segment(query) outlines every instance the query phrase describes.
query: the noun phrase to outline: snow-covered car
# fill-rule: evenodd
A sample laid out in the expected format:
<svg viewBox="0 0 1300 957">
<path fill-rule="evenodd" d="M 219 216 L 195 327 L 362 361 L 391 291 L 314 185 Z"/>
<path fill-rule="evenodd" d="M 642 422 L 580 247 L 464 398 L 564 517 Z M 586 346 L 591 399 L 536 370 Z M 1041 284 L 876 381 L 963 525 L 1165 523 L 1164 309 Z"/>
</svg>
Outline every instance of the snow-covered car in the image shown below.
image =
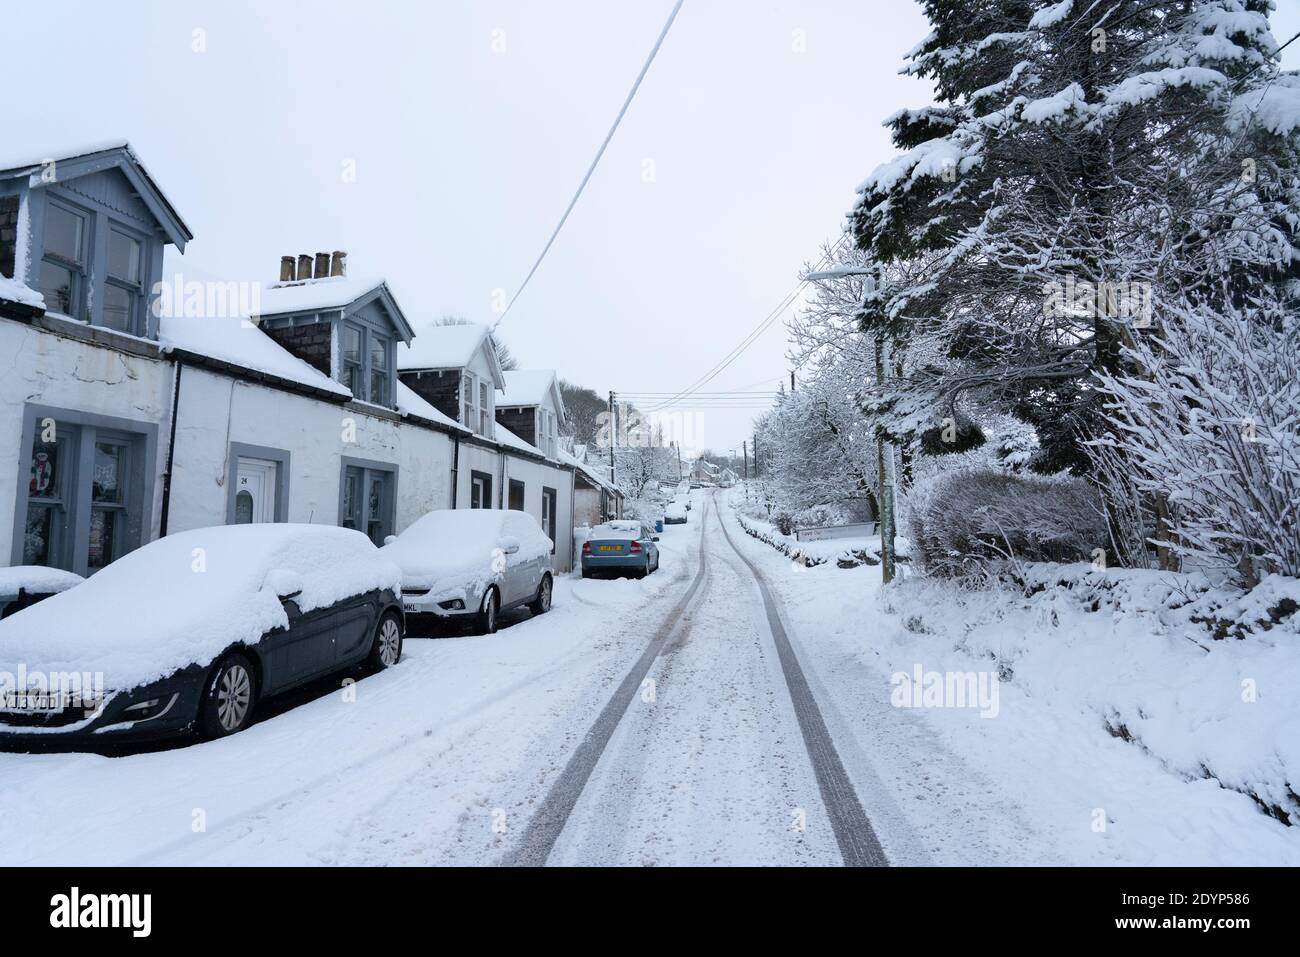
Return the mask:
<svg viewBox="0 0 1300 957">
<path fill-rule="evenodd" d="M 598 574 L 630 572 L 642 578 L 659 568 L 658 537 L 646 523 L 636 520 L 615 520 L 594 527 L 582 547 L 581 560 L 581 573 L 583 578 L 593 577 Z"/>
<path fill-rule="evenodd" d="M 399 662 L 405 625 L 399 599 L 401 572 L 360 532 L 325 525 L 253 524 L 206 528 L 170 535 L 133 551 L 75 587 L 0 621 L 0 740 L 84 739 L 90 742 L 167 737 L 192 731 L 218 738 L 247 728 L 261 700 L 324 675 L 363 663 L 379 671 Z"/>
<path fill-rule="evenodd" d="M 551 606 L 553 586 L 551 567 L 553 544 L 534 517 L 518 510 L 458 509 L 430 511 L 384 545 L 380 552 L 402 569 L 402 604 L 407 615 L 475 622 L 482 633 L 491 634 L 497 630 L 500 612 L 526 604 L 534 614 L 544 614 Z"/>
<path fill-rule="evenodd" d="M 48 597 L 65 591 L 82 583 L 84 579 L 77 574 L 59 569 L 42 566 L 14 566 L 0 569 L 0 618 L 5 618 Z"/>
<path fill-rule="evenodd" d="M 666 507 L 664 515 L 664 525 L 677 524 L 684 524 L 688 523 L 687 505 L 679 501 L 675 501 Z"/>
</svg>

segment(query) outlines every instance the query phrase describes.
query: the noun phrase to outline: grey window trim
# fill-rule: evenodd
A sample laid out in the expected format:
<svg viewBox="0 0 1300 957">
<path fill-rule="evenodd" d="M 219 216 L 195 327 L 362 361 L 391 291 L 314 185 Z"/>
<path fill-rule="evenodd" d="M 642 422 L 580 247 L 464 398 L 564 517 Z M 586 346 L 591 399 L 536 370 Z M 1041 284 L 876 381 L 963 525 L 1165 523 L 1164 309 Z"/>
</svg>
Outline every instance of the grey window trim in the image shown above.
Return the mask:
<svg viewBox="0 0 1300 957">
<path fill-rule="evenodd" d="M 542 490 L 543 508 L 544 515 L 547 510 L 546 504 L 549 496 L 549 517 L 551 528 L 547 528 L 543 524 L 543 531 L 552 541 L 551 553 L 555 554 L 556 550 L 559 524 L 556 512 L 558 507 L 558 489 L 550 487 L 543 486 Z"/>
<path fill-rule="evenodd" d="M 389 408 L 396 408 L 396 351 L 394 338 L 375 329 L 365 322 L 344 317 L 339 322 L 339 380 L 341 384 L 351 388 L 347 380 L 347 365 L 343 359 L 343 333 L 348 330 L 355 331 L 359 337 L 359 382 L 361 394 L 352 393 L 354 400 L 374 405 L 370 397 L 373 368 L 370 351 L 373 340 L 377 339 L 383 342 L 385 351 L 385 401 L 377 404 Z"/>
<path fill-rule="evenodd" d="M 396 464 L 346 456 L 342 456 L 340 463 L 338 501 L 338 525 L 342 526 L 345 517 L 344 510 L 344 494 L 348 468 L 356 468 L 362 471 L 362 490 L 363 493 L 372 472 L 379 472 L 391 475 L 390 493 L 383 507 L 385 514 L 382 519 L 388 529 L 387 534 L 396 534 L 396 504 L 398 491 L 399 469 Z M 365 528 L 360 528 L 361 533 L 366 535 Z"/>
<path fill-rule="evenodd" d="M 485 509 L 492 509 L 492 500 L 493 478 L 490 473 L 477 470 L 471 470 L 470 475 L 470 496 L 471 508 L 473 499 L 473 487 L 475 480 L 483 482 L 483 494 L 480 501 L 486 503 L 479 506 Z"/>
<path fill-rule="evenodd" d="M 158 435 L 158 423 L 147 422 L 36 404 L 26 403 L 23 408 L 21 443 L 19 447 L 19 461 L 9 466 L 18 469 L 11 565 L 22 564 L 29 494 L 27 475 L 31 447 L 42 420 L 50 417 L 60 426 L 72 426 L 78 430 L 77 441 L 68 445 L 74 451 L 75 473 L 67 478 L 76 484 L 66 490 L 68 528 L 64 530 L 71 542 L 70 555 L 58 566 L 82 575 L 87 573 L 91 505 L 90 500 L 91 471 L 82 464 L 93 459 L 93 431 L 103 431 L 125 436 L 140 447 L 142 454 L 130 457 L 127 495 L 127 524 L 120 557 L 148 542 L 152 536 Z"/>
<path fill-rule="evenodd" d="M 124 333 L 129 335 L 144 336 L 147 330 L 146 314 L 149 297 L 148 281 L 149 277 L 149 238 L 145 233 L 107 215 L 104 219 L 104 246 L 105 252 L 102 272 L 104 289 L 99 306 L 101 310 L 100 322 L 93 324 L 111 329 L 104 320 L 102 311 L 106 298 L 108 285 L 129 291 L 136 297 L 134 310 L 128 321 L 128 326 Z M 107 245 L 114 231 L 137 243 L 139 250 L 139 280 L 134 283 L 109 275 L 108 260 Z"/>
<path fill-rule="evenodd" d="M 49 212 L 50 208 L 59 208 L 81 219 L 83 224 L 81 241 L 83 247 L 79 250 L 80 262 L 73 263 L 49 252 L 45 235 L 41 235 L 41 256 L 35 267 L 36 272 L 33 278 L 39 286 L 41 265 L 47 260 L 74 273 L 71 308 L 66 314 L 54 309 L 57 314 L 66 315 L 75 320 L 89 322 L 93 325 L 103 325 L 94 323 L 88 307 L 90 291 L 94 281 L 93 261 L 97 239 L 97 216 L 95 212 L 60 195 L 46 195 L 42 222 L 42 231 L 48 228 Z"/>
<path fill-rule="evenodd" d="M 276 498 L 274 522 L 279 523 L 287 522 L 289 494 L 290 452 L 285 450 L 232 441 L 229 445 L 227 484 L 227 503 L 226 524 L 231 525 L 235 523 L 238 462 L 239 458 L 254 458 L 273 461 L 277 464 L 276 477 Z"/>
</svg>

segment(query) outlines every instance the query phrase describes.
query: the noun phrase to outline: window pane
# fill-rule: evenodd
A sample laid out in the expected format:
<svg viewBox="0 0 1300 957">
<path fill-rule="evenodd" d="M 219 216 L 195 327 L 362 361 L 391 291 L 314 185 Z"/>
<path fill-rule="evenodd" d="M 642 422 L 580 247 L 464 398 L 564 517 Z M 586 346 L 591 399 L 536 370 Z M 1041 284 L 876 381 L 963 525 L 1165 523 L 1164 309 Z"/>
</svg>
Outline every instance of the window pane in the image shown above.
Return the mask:
<svg viewBox="0 0 1300 957">
<path fill-rule="evenodd" d="M 61 474 L 59 470 L 61 465 L 61 449 L 57 443 L 42 443 L 38 435 L 33 442 L 29 487 L 29 498 L 59 499 Z"/>
<path fill-rule="evenodd" d="M 346 475 L 343 492 L 343 528 L 358 529 L 356 510 L 359 494 L 360 477 L 358 472 L 353 469 L 349 469 Z"/>
<path fill-rule="evenodd" d="M 53 563 L 53 552 L 51 539 L 54 532 L 54 508 L 35 505 L 28 505 L 23 548 L 23 565 L 49 565 Z"/>
<path fill-rule="evenodd" d="M 110 232 L 108 247 L 108 275 L 130 282 L 135 283 L 140 282 L 140 268 L 141 248 L 139 242 L 115 230 Z"/>
<path fill-rule="evenodd" d="M 344 326 L 342 339 L 343 361 L 348 363 L 361 364 L 361 331 L 353 327 Z"/>
<path fill-rule="evenodd" d="M 344 368 L 344 384 L 352 393 L 354 397 L 358 397 L 364 394 L 362 389 L 361 372 L 360 364 L 345 363 Z"/>
<path fill-rule="evenodd" d="M 115 510 L 94 509 L 91 513 L 88 558 L 88 569 L 93 570 L 105 567 L 117 557 L 116 540 L 116 533 L 118 526 L 119 513 Z"/>
<path fill-rule="evenodd" d="M 73 288 L 74 276 L 72 270 L 47 260 L 41 262 L 39 284 L 39 290 L 44 297 L 48 310 L 76 317 L 76 311 L 73 306 L 74 298 Z"/>
<path fill-rule="evenodd" d="M 377 370 L 372 368 L 371 377 L 371 383 L 369 401 L 376 404 L 384 405 L 388 403 L 387 392 L 388 375 L 386 371 Z"/>
<path fill-rule="evenodd" d="M 94 468 L 92 479 L 92 502 L 99 504 L 124 504 L 123 487 L 125 450 L 123 446 L 104 443 L 95 443 Z"/>
<path fill-rule="evenodd" d="M 236 495 L 235 514 L 235 524 L 251 524 L 253 517 L 253 499 L 251 494 L 246 490 L 242 490 Z"/>
<path fill-rule="evenodd" d="M 367 505 L 367 516 L 369 520 L 374 521 L 381 519 L 384 485 L 384 476 L 372 476 L 370 483 L 370 492 Z"/>
<path fill-rule="evenodd" d="M 116 331 L 130 332 L 133 323 L 135 295 L 128 290 L 107 282 L 104 287 L 103 325 Z"/>
<path fill-rule="evenodd" d="M 45 255 L 54 255 L 76 263 L 81 263 L 84 231 L 84 221 L 82 217 L 68 210 L 51 203 L 47 205 L 45 221 Z"/>
</svg>

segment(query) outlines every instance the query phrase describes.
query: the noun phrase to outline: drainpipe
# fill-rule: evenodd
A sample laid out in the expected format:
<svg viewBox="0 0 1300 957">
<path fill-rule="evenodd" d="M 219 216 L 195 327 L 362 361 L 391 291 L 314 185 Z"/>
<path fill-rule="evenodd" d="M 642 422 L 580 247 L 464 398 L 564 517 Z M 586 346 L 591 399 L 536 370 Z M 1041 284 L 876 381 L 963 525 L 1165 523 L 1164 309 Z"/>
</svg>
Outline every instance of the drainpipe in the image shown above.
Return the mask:
<svg viewBox="0 0 1300 957">
<path fill-rule="evenodd" d="M 175 450 L 178 415 L 178 407 L 183 366 L 179 359 L 175 359 L 174 383 L 171 412 L 171 418 L 165 471 L 163 477 L 163 487 L 160 517 L 160 538 L 167 535 L 169 518 L 172 478 Z"/>
<path fill-rule="evenodd" d="M 506 491 L 508 455 L 503 451 L 501 451 L 500 482 L 500 486 L 498 490 L 498 507 L 501 511 L 506 509 Z"/>
<path fill-rule="evenodd" d="M 454 450 L 452 470 L 451 497 L 451 510 L 457 509 L 458 487 L 459 457 L 460 445 L 460 432 L 453 432 Z"/>
</svg>

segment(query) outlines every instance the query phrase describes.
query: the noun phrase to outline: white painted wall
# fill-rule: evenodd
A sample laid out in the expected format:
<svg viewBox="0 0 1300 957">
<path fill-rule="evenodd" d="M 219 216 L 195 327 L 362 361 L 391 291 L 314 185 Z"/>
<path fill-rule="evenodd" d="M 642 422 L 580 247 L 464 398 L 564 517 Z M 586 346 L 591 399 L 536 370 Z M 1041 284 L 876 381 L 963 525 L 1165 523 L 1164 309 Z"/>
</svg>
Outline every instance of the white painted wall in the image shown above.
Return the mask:
<svg viewBox="0 0 1300 957">
<path fill-rule="evenodd" d="M 56 335 L 13 320 L 0 319 L 0 566 L 11 562 L 18 482 L 28 480 L 31 450 L 20 448 L 25 404 L 30 403 L 120 418 L 159 426 L 159 449 L 154 468 L 154 498 L 150 521 L 146 521 L 149 541 L 157 536 L 157 521 L 170 401 L 171 363 L 134 356 Z"/>
<path fill-rule="evenodd" d="M 398 466 L 395 530 L 399 532 L 427 511 L 450 505 L 451 438 L 444 433 L 316 400 L 233 379 L 187 366 L 182 381 L 170 523 L 171 531 L 226 523 L 228 495 L 228 449 L 231 442 L 283 449 L 290 453 L 288 521 L 338 524 L 340 479 L 343 457 L 371 460 Z"/>
</svg>

